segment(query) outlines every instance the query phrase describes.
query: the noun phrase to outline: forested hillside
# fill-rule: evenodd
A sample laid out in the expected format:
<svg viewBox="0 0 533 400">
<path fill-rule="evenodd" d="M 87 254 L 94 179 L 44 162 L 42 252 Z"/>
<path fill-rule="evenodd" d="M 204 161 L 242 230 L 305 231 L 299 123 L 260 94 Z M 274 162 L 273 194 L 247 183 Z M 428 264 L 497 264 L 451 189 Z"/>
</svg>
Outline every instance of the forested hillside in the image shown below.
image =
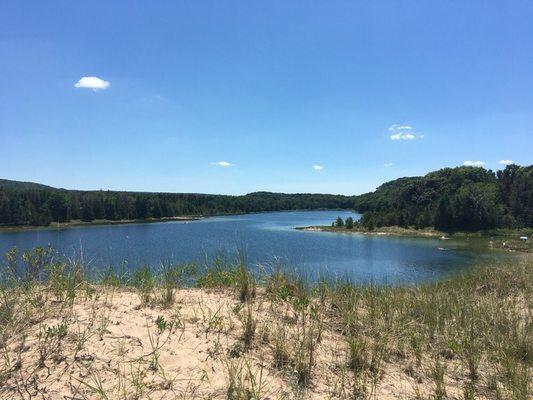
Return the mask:
<svg viewBox="0 0 533 400">
<path fill-rule="evenodd" d="M 503 227 L 516 228 L 533 226 L 533 166 L 524 167 L 510 164 L 504 170 L 495 172 L 477 167 L 446 168 L 420 177 L 401 178 L 381 185 L 376 191 L 358 196 L 350 196 L 315 194 L 282 194 L 266 192 L 258 192 L 240 196 L 175 193 L 157 193 L 102 191 L 80 191 L 57 189 L 35 183 L 0 180 L 0 225 L 47 225 L 53 222 L 68 222 L 72 220 L 132 220 L 169 217 L 305 209 L 355 209 L 364 214 L 359 224 L 366 228 L 396 225 L 420 228 L 431 226 L 444 231 L 473 231 Z"/>
<path fill-rule="evenodd" d="M 503 227 L 516 228 L 533 226 L 533 166 L 522 167 L 515 165 L 510 165 L 501 171 L 494 172 L 478 167 L 469 167 L 447 168 L 419 177 L 402 178 L 383 184 L 374 192 L 356 197 L 355 209 L 364 214 L 359 223 L 364 227 L 371 229 L 376 227 L 396 225 L 401 226 L 412 226 L 419 228 L 432 226 L 445 231 L 475 231 Z"/>
<path fill-rule="evenodd" d="M 303 209 L 351 209 L 354 205 L 354 197 L 335 195 L 309 194 L 283 194 L 260 192 L 240 196 L 197 194 L 151 193 L 107 191 L 80 191 L 57 189 L 39 184 L 0 180 L 0 225 L 24 225 L 45 226 L 53 222 L 67 222 L 74 220 L 92 221 L 96 219 L 117 220 L 139 220 L 151 218 L 160 218 L 190 215 L 205 215 Z"/>
<path fill-rule="evenodd" d="M 32 182 L 27 182 L 8 180 L 4 179 L 0 179 L 0 188 L 6 189 L 17 190 L 41 189 L 53 189 L 52 187 Z"/>
</svg>

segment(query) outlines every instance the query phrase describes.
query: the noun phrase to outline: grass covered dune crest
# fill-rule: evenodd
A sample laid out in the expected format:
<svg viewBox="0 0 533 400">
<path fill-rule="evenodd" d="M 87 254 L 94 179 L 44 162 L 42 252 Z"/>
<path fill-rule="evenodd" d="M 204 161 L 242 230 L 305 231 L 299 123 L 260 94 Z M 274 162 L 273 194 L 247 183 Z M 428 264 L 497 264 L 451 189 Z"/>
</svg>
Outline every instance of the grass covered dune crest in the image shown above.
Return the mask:
<svg viewBox="0 0 533 400">
<path fill-rule="evenodd" d="M 497 264 L 481 265 L 438 282 L 398 286 L 355 285 L 344 281 L 311 283 L 277 268 L 268 273 L 253 274 L 243 261 L 232 264 L 216 262 L 201 270 L 192 265 L 167 265 L 155 274 L 147 267 L 127 275 L 112 271 L 90 279 L 82 261 L 60 259 L 51 249 L 38 248 L 20 255 L 15 249 L 7 253 L 1 264 L 0 315 L 0 398 L 151 399 L 331 399 L 403 398 L 438 399 L 530 399 L 533 355 L 533 263 L 530 253 Z"/>
</svg>

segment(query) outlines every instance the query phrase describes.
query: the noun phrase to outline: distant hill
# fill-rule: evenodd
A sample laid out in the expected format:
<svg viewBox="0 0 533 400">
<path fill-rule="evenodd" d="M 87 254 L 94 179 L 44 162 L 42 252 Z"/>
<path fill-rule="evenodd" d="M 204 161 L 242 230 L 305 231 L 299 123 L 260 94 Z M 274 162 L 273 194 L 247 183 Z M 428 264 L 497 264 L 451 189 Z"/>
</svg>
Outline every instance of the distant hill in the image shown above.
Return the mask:
<svg viewBox="0 0 533 400">
<path fill-rule="evenodd" d="M 32 182 L 14 181 L 15 180 L 0 179 L 0 188 L 12 190 L 27 190 L 34 189 L 32 190 L 39 189 L 55 189 L 53 187 L 37 183 Z"/>
<path fill-rule="evenodd" d="M 360 224 L 368 228 L 396 225 L 400 226 L 427 227 L 432 226 L 445 231 L 473 231 L 503 227 L 533 227 L 533 166 L 524 166 L 510 165 L 501 171 L 494 172 L 478 167 L 445 168 L 420 177 L 401 178 L 383 184 L 373 192 L 356 197 L 354 207 L 363 214 Z"/>
<path fill-rule="evenodd" d="M 533 166 L 508 165 L 504 170 L 495 172 L 478 167 L 445 168 L 422 176 L 401 178 L 383 184 L 373 192 L 357 196 L 348 196 L 325 194 L 289 194 L 265 192 L 255 192 L 240 196 L 187 193 L 164 193 L 101 191 L 83 191 L 59 189 L 36 183 L 0 179 L 0 225 L 48 225 L 52 221 L 67 222 L 71 220 L 123 220 L 154 219 L 180 216 L 211 215 L 287 210 L 354 209 L 364 214 L 359 224 L 369 229 L 376 227 L 395 225 L 414 228 L 433 227 L 446 231 L 473 231 L 503 227 L 533 227 Z"/>
</svg>

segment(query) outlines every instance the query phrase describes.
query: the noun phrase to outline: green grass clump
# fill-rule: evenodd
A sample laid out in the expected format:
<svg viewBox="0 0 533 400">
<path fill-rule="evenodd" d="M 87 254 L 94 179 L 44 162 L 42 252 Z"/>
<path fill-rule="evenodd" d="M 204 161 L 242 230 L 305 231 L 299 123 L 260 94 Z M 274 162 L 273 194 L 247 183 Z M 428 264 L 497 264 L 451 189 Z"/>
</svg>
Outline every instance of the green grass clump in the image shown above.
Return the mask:
<svg viewBox="0 0 533 400">
<path fill-rule="evenodd" d="M 236 292 L 241 302 L 247 302 L 254 298 L 256 294 L 256 278 L 241 258 L 238 259 L 236 264 L 232 264 L 221 258 L 215 258 L 212 264 L 206 267 L 203 273 L 198 276 L 196 280 L 197 286 L 203 288 L 233 288 Z"/>
<path fill-rule="evenodd" d="M 159 285 L 162 289 L 162 294 L 160 298 L 160 302 L 163 307 L 169 307 L 173 304 L 175 299 L 174 296 L 176 289 L 184 286 L 196 273 L 196 266 L 193 264 L 179 264 L 175 265 L 171 264 L 164 264 L 159 274 Z"/>
<path fill-rule="evenodd" d="M 144 266 L 133 273 L 131 282 L 132 286 L 136 288 L 138 291 L 143 304 L 149 303 L 155 286 L 155 279 L 149 266 Z"/>
<path fill-rule="evenodd" d="M 203 288 L 211 288 L 234 287 L 237 282 L 237 267 L 222 258 L 215 258 L 211 264 L 207 266 L 198 277 L 196 281 L 196 286 Z"/>
<path fill-rule="evenodd" d="M 485 385 L 490 373 L 496 373 L 496 380 L 507 389 L 513 398 L 525 399 L 524 394 L 530 389 L 533 358 L 533 283 L 531 262 L 525 261 L 507 264 L 479 267 L 437 282 L 410 286 L 357 286 L 341 283 L 333 286 L 328 296 L 339 327 L 346 335 L 349 352 L 349 367 L 358 372 L 365 370 L 370 374 L 375 360 L 389 360 L 392 356 L 403 358 L 412 357 L 419 365 L 424 361 L 433 364 L 432 375 L 435 385 L 435 398 L 445 398 L 444 378 L 446 374 L 445 366 L 447 361 L 457 361 L 462 364 L 465 377 L 471 381 L 467 393 Z M 365 355 L 365 345 L 369 340 L 373 345 L 372 355 Z"/>
</svg>

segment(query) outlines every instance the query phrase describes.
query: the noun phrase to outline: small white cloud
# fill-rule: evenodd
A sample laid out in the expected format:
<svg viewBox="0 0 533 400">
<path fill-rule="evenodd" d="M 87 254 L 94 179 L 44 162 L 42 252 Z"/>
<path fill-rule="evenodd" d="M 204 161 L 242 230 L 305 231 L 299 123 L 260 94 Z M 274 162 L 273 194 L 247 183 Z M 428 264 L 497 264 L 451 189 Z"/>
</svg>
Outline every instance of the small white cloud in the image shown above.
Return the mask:
<svg viewBox="0 0 533 400">
<path fill-rule="evenodd" d="M 472 161 L 468 160 L 463 162 L 463 166 L 470 166 L 481 167 L 485 165 L 485 162 L 481 161 Z"/>
<path fill-rule="evenodd" d="M 313 169 L 316 171 L 321 171 L 325 168 L 323 166 L 319 165 L 313 165 Z"/>
<path fill-rule="evenodd" d="M 214 164 L 220 167 L 223 167 L 224 168 L 233 166 L 234 165 L 226 161 L 219 161 Z"/>
<path fill-rule="evenodd" d="M 416 137 L 412 127 L 408 125 L 392 124 L 388 129 L 390 133 L 391 131 L 390 139 L 393 140 L 412 140 Z M 423 134 L 422 136 L 419 137 L 423 137 Z"/>
<path fill-rule="evenodd" d="M 409 133 L 397 133 L 390 136 L 391 141 L 392 140 L 412 140 L 416 137 L 413 134 Z"/>
<path fill-rule="evenodd" d="M 384 166 L 387 167 L 392 167 L 394 164 L 391 162 L 387 163 L 385 163 Z"/>
<path fill-rule="evenodd" d="M 514 161 L 512 160 L 500 160 L 499 163 L 505 165 L 515 164 L 514 163 Z"/>
<path fill-rule="evenodd" d="M 100 78 L 93 76 L 85 76 L 87 77 L 83 77 L 76 83 L 75 83 L 74 87 L 79 88 L 87 88 L 95 90 L 104 89 L 108 88 L 110 86 L 110 82 L 104 80 Z"/>
<path fill-rule="evenodd" d="M 405 130 L 412 130 L 412 127 L 408 125 L 404 125 L 394 124 L 388 128 L 389 131 L 394 132 Z"/>
</svg>

